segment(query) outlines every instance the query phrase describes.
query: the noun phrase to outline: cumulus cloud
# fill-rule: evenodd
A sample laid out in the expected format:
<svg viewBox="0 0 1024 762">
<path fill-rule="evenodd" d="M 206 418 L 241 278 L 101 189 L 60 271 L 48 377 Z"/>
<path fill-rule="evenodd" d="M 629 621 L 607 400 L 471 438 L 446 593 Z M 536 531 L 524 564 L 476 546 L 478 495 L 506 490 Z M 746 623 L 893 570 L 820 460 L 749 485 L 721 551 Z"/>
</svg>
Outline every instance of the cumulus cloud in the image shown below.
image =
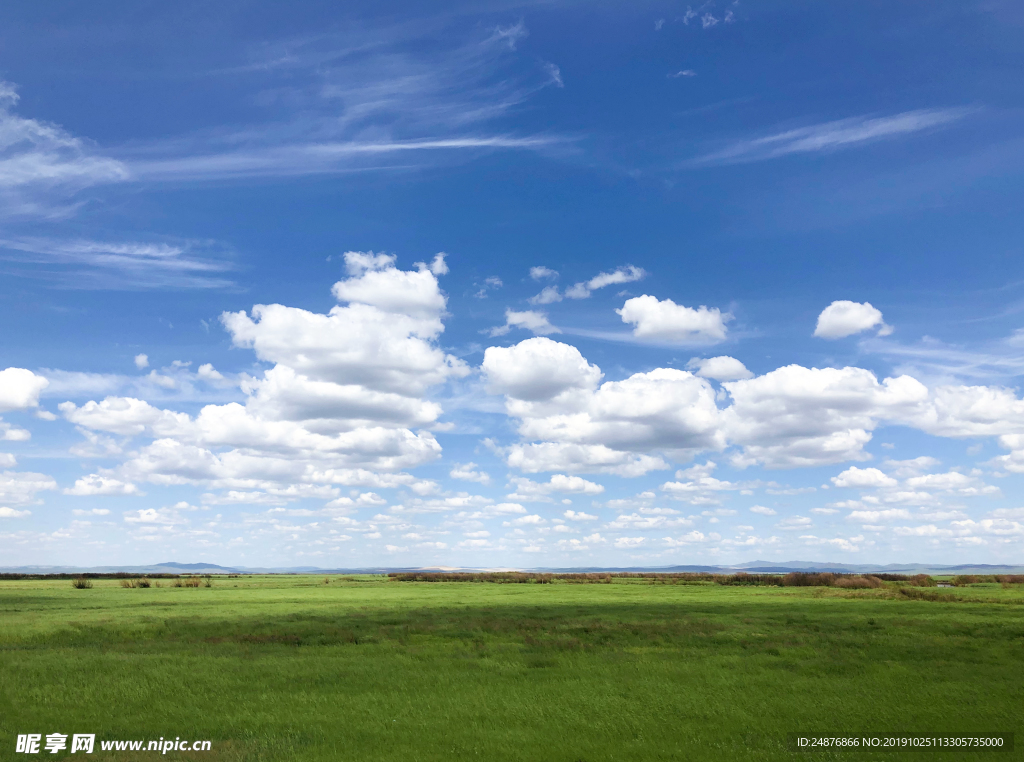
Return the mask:
<svg viewBox="0 0 1024 762">
<path fill-rule="evenodd" d="M 603 374 L 598 367 L 588 363 L 576 347 L 537 336 L 510 347 L 489 347 L 485 352 L 482 368 L 492 393 L 503 394 L 516 401 L 536 402 L 551 400 L 567 394 L 571 395 L 595 389 Z"/>
<path fill-rule="evenodd" d="M 647 275 L 646 271 L 638 267 L 629 265 L 618 268 L 611 272 L 602 272 L 587 281 L 579 282 L 566 289 L 564 296 L 570 299 L 584 299 L 589 297 L 593 291 L 612 285 L 616 285 L 639 281 Z"/>
<path fill-rule="evenodd" d="M 827 339 L 835 339 L 842 338 L 878 327 L 878 337 L 892 334 L 893 328 L 884 323 L 882 313 L 869 303 L 859 303 L 843 300 L 833 302 L 821 312 L 817 320 L 814 336 Z"/>
<path fill-rule="evenodd" d="M 743 452 L 732 460 L 740 466 L 758 463 L 776 468 L 823 465 L 867 458 L 862 449 L 871 438 L 871 431 L 884 419 L 905 419 L 919 413 L 928 400 L 928 388 L 909 376 L 885 379 L 882 383 L 868 370 L 850 367 L 821 369 L 790 365 L 751 379 L 722 383 L 732 397 L 732 405 L 722 413 L 730 439 L 743 447 Z"/>
<path fill-rule="evenodd" d="M 868 488 L 885 487 L 893 487 L 897 485 L 897 481 L 875 468 L 864 468 L 850 467 L 835 477 L 831 478 L 832 483 L 838 487 Z"/>
<path fill-rule="evenodd" d="M 259 378 L 249 378 L 242 386 L 248 397 L 244 404 L 206 405 L 195 416 L 159 408 L 139 399 L 118 397 L 77 405 L 68 401 L 58 406 L 66 418 L 86 430 L 152 438 L 113 474 L 122 482 L 147 481 L 162 484 L 202 483 L 237 490 L 275 488 L 288 484 L 431 488 L 431 484 L 397 472 L 437 458 L 441 449 L 431 433 L 420 428 L 435 424 L 442 408 L 422 396 L 429 387 L 468 374 L 467 365 L 436 347 L 446 303 L 434 274 L 443 270 L 443 255 L 411 272 L 396 269 L 393 256 L 349 251 L 344 257 L 350 277 L 334 285 L 333 293 L 349 304 L 336 306 L 326 315 L 280 305 L 256 305 L 251 313 L 224 313 L 222 320 L 236 346 L 252 348 L 259 359 L 275 364 Z"/>
<path fill-rule="evenodd" d="M 482 369 L 491 392 L 505 395 L 506 412 L 518 421 L 519 442 L 499 449 L 509 465 L 528 471 L 600 472 L 634 476 L 667 466 L 666 459 L 687 460 L 700 451 L 721 451 L 731 446 L 730 461 L 738 467 L 798 468 L 869 459 L 864 449 L 877 426 L 906 425 L 932 435 L 951 437 L 995 436 L 1011 453 L 992 462 L 1007 471 L 1024 471 L 1024 403 L 1012 390 L 998 387 L 939 386 L 931 389 L 908 375 L 880 380 L 863 367 L 813 368 L 791 365 L 754 377 L 722 382 L 721 393 L 696 374 L 666 367 L 635 374 L 622 380 L 602 383 L 603 373 L 571 345 L 540 337 L 506 348 L 487 348 Z M 893 487 L 892 477 L 875 468 L 873 486 Z M 892 468 L 929 468 L 927 461 Z M 855 471 L 850 471 L 839 486 L 852 485 Z"/>
<path fill-rule="evenodd" d="M 692 358 L 687 364 L 686 368 L 693 371 L 699 376 L 719 381 L 730 381 L 751 378 L 754 374 L 747 369 L 741 361 L 728 356 L 719 356 L 710 358 Z"/>
<path fill-rule="evenodd" d="M 678 499 L 687 501 L 693 504 L 715 504 L 719 502 L 713 495 L 719 492 L 741 490 L 743 485 L 718 479 L 710 475 L 718 465 L 712 461 L 708 461 L 704 464 L 678 471 L 675 478 L 681 481 L 663 483 L 660 489 Z"/>
<path fill-rule="evenodd" d="M 27 510 L 18 510 L 5 506 L 0 506 L 0 519 L 9 518 L 23 518 L 31 515 L 31 511 Z"/>
<path fill-rule="evenodd" d="M 505 310 L 506 321 L 505 325 L 492 328 L 488 333 L 493 337 L 505 335 L 513 328 L 522 328 L 539 335 L 545 335 L 553 333 L 560 333 L 561 331 L 550 323 L 545 313 L 530 310 L 524 311 Z"/>
<path fill-rule="evenodd" d="M 556 279 L 558 276 L 558 272 L 545 266 L 535 266 L 530 268 L 529 273 L 531 278 L 536 281 L 540 281 L 550 279 Z"/>
<path fill-rule="evenodd" d="M 543 348 L 543 357 L 571 357 L 561 378 L 537 373 L 536 390 L 526 385 L 522 393 L 512 384 L 519 379 L 532 378 L 536 372 L 510 363 L 485 362 L 484 366 L 493 387 L 505 390 L 507 411 L 520 420 L 519 433 L 527 440 L 541 440 L 529 445 L 515 445 L 510 449 L 508 462 L 533 470 L 594 470 L 624 474 L 637 474 L 666 466 L 659 456 L 646 454 L 650 450 L 719 449 L 725 444 L 718 425 L 719 412 L 715 402 L 715 393 L 707 382 L 683 370 L 659 369 L 595 387 L 601 371 L 587 363 L 574 348 L 552 342 Z"/>
<path fill-rule="evenodd" d="M 752 513 L 768 516 L 773 516 L 778 513 L 772 508 L 758 505 L 756 505 L 749 508 Z"/>
<path fill-rule="evenodd" d="M 449 477 L 464 481 L 476 482 L 485 485 L 490 483 L 491 477 L 486 472 L 477 470 L 477 464 L 470 462 L 463 464 L 455 463 L 449 473 Z"/>
<path fill-rule="evenodd" d="M 149 359 L 147 354 L 141 353 L 135 356 L 134 361 L 136 367 L 141 370 L 149 366 Z"/>
<path fill-rule="evenodd" d="M 877 524 L 898 519 L 910 519 L 911 515 L 909 511 L 905 509 L 886 509 L 882 510 L 862 510 L 852 511 L 847 517 L 849 520 L 865 524 Z"/>
<path fill-rule="evenodd" d="M 528 300 L 533 305 L 554 303 L 562 301 L 563 297 L 556 286 L 551 285 L 546 287 L 539 293 Z"/>
<path fill-rule="evenodd" d="M 682 344 L 711 344 L 723 341 L 728 337 L 725 323 L 733 317 L 728 313 L 723 314 L 716 308 L 709 309 L 703 305 L 696 309 L 678 305 L 670 299 L 660 300 L 653 296 L 645 295 L 628 299 L 621 309 L 616 310 L 624 322 L 634 326 L 633 336 L 642 339 Z"/>
<path fill-rule="evenodd" d="M 57 484 L 52 477 L 40 473 L 5 471 L 0 474 L 0 504 L 16 504 L 20 505 L 36 502 L 36 496 L 38 492 L 57 489 Z"/>
<path fill-rule="evenodd" d="M 663 538 L 663 543 L 670 548 L 677 547 L 685 547 L 693 544 L 706 542 L 706 541 L 717 538 L 717 536 L 706 535 L 700 531 L 694 530 L 677 538 L 667 537 Z"/>
<path fill-rule="evenodd" d="M 39 393 L 48 386 L 49 382 L 45 377 L 37 375 L 26 369 L 11 367 L 0 371 L 0 413 L 38 407 Z"/>
<path fill-rule="evenodd" d="M 113 478 L 96 474 L 91 474 L 76 480 L 73 487 L 64 489 L 63 493 L 67 495 L 86 496 L 115 495 L 134 495 L 141 494 L 136 485 Z"/>
<path fill-rule="evenodd" d="M 571 521 L 586 521 L 597 520 L 597 516 L 580 511 L 566 510 L 563 514 L 564 518 Z"/>
<path fill-rule="evenodd" d="M 236 347 L 252 348 L 260 360 L 281 364 L 312 379 L 416 396 L 428 387 L 469 373 L 464 363 L 437 348 L 435 341 L 444 329 L 441 319 L 447 302 L 430 270 L 398 271 L 391 256 L 347 252 L 344 257 L 352 277 L 337 283 L 332 290 L 337 298 L 351 302 L 346 306 L 335 306 L 325 315 L 280 305 L 256 305 L 250 313 L 224 313 L 221 318 Z"/>
<path fill-rule="evenodd" d="M 614 547 L 618 549 L 629 549 L 636 548 L 642 545 L 646 542 L 646 538 L 642 537 L 620 537 L 614 541 Z"/>
<path fill-rule="evenodd" d="M 571 476 L 563 474 L 554 474 L 547 483 L 538 483 L 522 477 L 512 477 L 509 486 L 514 488 L 514 492 L 508 495 L 509 500 L 536 501 L 550 501 L 549 496 L 554 493 L 588 495 L 592 496 L 603 493 L 605 489 L 603 485 L 592 482 L 577 476 Z"/>
</svg>

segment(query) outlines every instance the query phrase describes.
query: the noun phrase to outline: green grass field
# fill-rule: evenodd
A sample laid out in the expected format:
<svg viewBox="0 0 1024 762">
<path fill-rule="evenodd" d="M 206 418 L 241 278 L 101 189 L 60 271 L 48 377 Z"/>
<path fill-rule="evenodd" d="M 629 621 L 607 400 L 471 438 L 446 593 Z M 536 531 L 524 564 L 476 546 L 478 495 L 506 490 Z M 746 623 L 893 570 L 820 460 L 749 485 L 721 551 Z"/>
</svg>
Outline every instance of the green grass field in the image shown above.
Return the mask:
<svg viewBox="0 0 1024 762">
<path fill-rule="evenodd" d="M 97 580 L 93 589 L 77 590 L 67 581 L 0 581 L 0 759 L 155 760 L 157 752 L 104 752 L 34 756 L 14 753 L 18 733 L 97 733 L 97 739 L 210 738 L 211 752 L 167 752 L 167 760 L 560 760 L 880 760 L 1021 759 L 1024 755 L 1024 589 L 990 584 L 938 591 L 941 600 L 909 600 L 894 591 L 653 584 L 646 580 L 616 580 L 614 584 L 517 584 L 396 582 L 380 578 L 272 576 L 215 580 L 212 588 L 122 589 L 116 580 Z M 789 752 L 785 734 L 933 733 L 940 734 L 1017 733 L 1018 749 L 1011 753 Z"/>
</svg>

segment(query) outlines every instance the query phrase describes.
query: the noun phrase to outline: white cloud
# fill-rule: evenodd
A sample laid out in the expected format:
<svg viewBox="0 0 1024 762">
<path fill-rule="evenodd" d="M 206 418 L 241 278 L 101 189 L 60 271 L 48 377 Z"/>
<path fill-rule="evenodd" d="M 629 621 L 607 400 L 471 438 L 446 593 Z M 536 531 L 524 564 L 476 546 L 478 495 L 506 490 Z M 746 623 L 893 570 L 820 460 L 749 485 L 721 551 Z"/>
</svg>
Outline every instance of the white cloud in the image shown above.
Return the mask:
<svg viewBox="0 0 1024 762">
<path fill-rule="evenodd" d="M 768 516 L 773 516 L 777 514 L 777 513 L 773 508 L 757 505 L 748 508 L 753 513 Z"/>
<path fill-rule="evenodd" d="M 470 462 L 465 464 L 454 464 L 449 474 L 451 478 L 458 479 L 464 481 L 476 482 L 485 485 L 490 483 L 491 477 L 486 472 L 474 470 L 478 467 L 475 463 Z"/>
<path fill-rule="evenodd" d="M 814 336 L 827 339 L 838 339 L 862 332 L 879 326 L 878 336 L 890 335 L 893 329 L 884 323 L 882 313 L 869 303 L 859 303 L 843 300 L 833 302 L 821 312 L 817 320 Z"/>
<path fill-rule="evenodd" d="M 530 268 L 529 274 L 532 279 L 538 281 L 549 279 L 554 279 L 558 277 L 558 272 L 545 266 L 535 266 Z"/>
<path fill-rule="evenodd" d="M 897 481 L 875 468 L 868 468 L 862 469 L 855 467 L 850 467 L 835 477 L 831 478 L 832 483 L 838 487 L 863 488 L 893 487 L 897 485 Z"/>
<path fill-rule="evenodd" d="M 565 290 L 565 297 L 572 299 L 584 299 L 589 297 L 592 291 L 612 285 L 623 284 L 640 280 L 648 274 L 641 268 L 629 265 L 618 268 L 611 272 L 602 272 L 587 281 L 577 283 Z"/>
<path fill-rule="evenodd" d="M 492 392 L 506 394 L 506 412 L 517 420 L 521 442 L 498 449 L 509 465 L 528 471 L 599 472 L 636 475 L 667 466 L 665 459 L 688 460 L 700 451 L 720 451 L 731 445 L 740 448 L 729 455 L 734 465 L 742 467 L 758 464 L 773 468 L 818 466 L 870 458 L 864 449 L 878 425 L 906 425 L 936 436 L 965 437 L 999 436 L 1001 445 L 1014 451 L 993 462 L 1007 470 L 1024 470 L 1024 404 L 1011 389 L 943 386 L 931 389 L 908 375 L 880 380 L 866 368 L 808 368 L 792 364 L 752 378 L 723 382 L 720 394 L 706 380 L 685 371 L 663 368 L 601 384 L 602 371 L 587 361 L 574 346 L 538 337 L 507 348 L 488 347 L 482 369 Z M 892 486 L 896 483 L 878 469 L 860 469 L 873 474 L 873 486 Z M 849 471 L 843 485 L 858 471 Z M 990 489 L 979 483 L 970 489 Z M 922 460 L 915 467 L 928 467 Z"/>
<path fill-rule="evenodd" d="M 117 479 L 96 474 L 90 474 L 77 480 L 72 488 L 67 488 L 62 491 L 65 495 L 88 496 L 111 495 L 132 495 L 141 494 L 135 484 L 123 482 Z"/>
<path fill-rule="evenodd" d="M 516 53 L 514 42 L 527 32 L 521 22 L 502 29 L 476 27 L 468 37 L 456 33 L 437 36 L 436 26 L 399 19 L 387 27 L 368 28 L 361 22 L 260 46 L 260 59 L 231 73 L 258 76 L 262 87 L 289 98 L 288 121 L 243 124 L 234 132 L 179 137 L 146 146 L 144 154 L 132 164 L 133 173 L 145 180 L 217 179 L 230 177 L 319 175 L 358 170 L 401 170 L 451 160 L 454 154 L 478 155 L 500 149 L 537 149 L 561 142 L 556 135 L 513 137 L 494 124 L 544 88 L 559 86 L 549 63 Z"/>
<path fill-rule="evenodd" d="M 867 524 L 876 524 L 897 519 L 910 519 L 911 515 L 909 511 L 905 509 L 888 509 L 884 510 L 860 510 L 851 512 L 847 517 L 849 520 Z"/>
<path fill-rule="evenodd" d="M 599 517 L 580 511 L 566 510 L 563 514 L 564 518 L 571 521 L 588 521 L 595 520 Z"/>
<path fill-rule="evenodd" d="M 534 401 L 551 400 L 560 396 L 595 389 L 602 376 L 600 369 L 586 361 L 576 347 L 537 336 L 510 347 L 489 347 L 485 352 L 482 368 L 493 393 L 504 394 L 515 400 Z"/>
<path fill-rule="evenodd" d="M 697 74 L 694 70 L 690 69 L 686 69 L 684 70 L 680 70 L 674 73 L 671 73 L 666 76 L 669 78 L 687 78 L 696 76 Z"/>
<path fill-rule="evenodd" d="M 629 549 L 638 547 L 642 545 L 646 542 L 646 538 L 642 537 L 622 537 L 614 540 L 614 547 L 620 549 Z"/>
<path fill-rule="evenodd" d="M 665 537 L 662 541 L 669 547 L 683 547 L 697 543 L 701 543 L 713 538 L 702 533 L 702 532 L 694 530 L 677 538 Z"/>
<path fill-rule="evenodd" d="M 687 369 L 692 370 L 699 376 L 720 381 L 731 381 L 751 378 L 754 374 L 747 369 L 741 361 L 728 356 L 719 356 L 711 358 L 693 358 L 687 364 Z"/>
<path fill-rule="evenodd" d="M 134 290 L 161 288 L 225 288 L 234 284 L 222 276 L 225 271 L 232 269 L 232 264 L 220 247 L 208 241 L 156 242 L 88 240 L 82 239 L 70 240 L 40 237 L 0 238 L 0 258 L 40 266 L 39 271 L 50 277 L 56 276 L 63 282 L 75 288 Z"/>
<path fill-rule="evenodd" d="M 446 275 L 449 271 L 449 267 L 445 260 L 447 256 L 445 252 L 440 252 L 435 255 L 429 266 L 429 269 L 432 274 L 436 276 Z"/>
<path fill-rule="evenodd" d="M 951 471 L 946 473 L 925 475 L 908 478 L 906 482 L 909 487 L 917 489 L 960 490 L 972 486 L 977 480 L 967 475 Z"/>
<path fill-rule="evenodd" d="M 562 301 L 563 298 L 559 291 L 557 286 L 546 286 L 540 293 L 527 300 L 532 304 L 536 305 L 541 304 L 548 304 Z"/>
<path fill-rule="evenodd" d="M 434 275 L 429 270 L 401 271 L 394 267 L 392 257 L 349 252 L 344 255 L 353 277 L 336 283 L 332 292 L 340 299 L 350 300 L 349 306 L 336 306 L 326 315 L 280 305 L 256 305 L 251 318 L 243 312 L 222 314 L 222 320 L 236 346 L 253 348 L 260 360 L 282 364 L 314 380 L 365 386 L 380 391 L 416 396 L 428 387 L 469 373 L 463 361 L 444 353 L 433 344 L 444 328 L 441 319 L 446 302 Z"/>
<path fill-rule="evenodd" d="M 533 514 L 519 517 L 508 522 L 511 526 L 537 525 L 547 523 L 545 519 L 536 514 Z"/>
<path fill-rule="evenodd" d="M 775 525 L 779 528 L 785 530 L 791 530 L 804 529 L 813 525 L 812 519 L 797 515 L 793 516 L 787 517 Z"/>
<path fill-rule="evenodd" d="M 211 363 L 207 363 L 199 366 L 197 373 L 198 378 L 208 382 L 224 381 L 225 379 L 223 375 L 215 369 Z"/>
<path fill-rule="evenodd" d="M 861 535 L 849 538 L 822 538 L 812 535 L 802 535 L 798 538 L 807 545 L 818 546 L 830 546 L 846 552 L 856 552 L 860 550 L 864 537 Z"/>
<path fill-rule="evenodd" d="M 655 296 L 645 295 L 628 299 L 617 312 L 625 323 L 634 325 L 633 334 L 636 338 L 690 345 L 719 343 L 727 338 L 727 329 L 725 323 L 733 317 L 728 313 L 722 314 L 718 308 L 709 309 L 703 305 L 696 309 L 675 304 L 671 299 L 659 300 Z"/>
<path fill-rule="evenodd" d="M 919 475 L 921 471 L 929 470 L 939 465 L 940 461 L 934 457 L 928 456 L 920 456 L 916 458 L 904 460 L 887 460 L 882 463 L 882 467 L 893 475 L 898 478 L 903 478 Z"/>
<path fill-rule="evenodd" d="M 815 153 L 833 151 L 883 139 L 900 137 L 957 121 L 970 113 L 968 109 L 936 109 L 910 111 L 883 117 L 862 116 L 839 120 L 788 130 L 763 137 L 739 141 L 723 149 L 705 155 L 696 160 L 699 164 L 737 163 L 766 160 L 796 153 Z"/>
<path fill-rule="evenodd" d="M 751 379 L 723 383 L 734 403 L 723 412 L 724 425 L 732 442 L 743 446 L 743 453 L 732 460 L 739 466 L 761 463 L 770 467 L 798 467 L 867 459 L 862 447 L 871 439 L 871 432 L 883 419 L 904 420 L 917 414 L 928 398 L 928 388 L 909 376 L 885 379 L 881 384 L 870 371 L 859 368 L 806 368 L 792 364 Z"/>
<path fill-rule="evenodd" d="M 505 325 L 492 328 L 488 334 L 493 337 L 507 334 L 513 328 L 522 328 L 530 331 L 535 334 L 544 335 L 552 333 L 560 333 L 561 331 L 550 323 L 546 314 L 532 310 L 522 311 L 516 311 L 507 308 L 505 312 L 506 320 Z"/>
<path fill-rule="evenodd" d="M 626 530 L 638 531 L 693 526 L 693 520 L 680 517 L 675 519 L 669 515 L 632 513 L 620 515 L 606 525 L 608 529 L 617 531 Z"/>
<path fill-rule="evenodd" d="M 25 504 L 35 502 L 37 492 L 57 489 L 57 484 L 52 477 L 40 473 L 4 471 L 0 475 L 0 504 Z"/>
<path fill-rule="evenodd" d="M 49 381 L 45 377 L 37 375 L 26 369 L 10 367 L 0 372 L 0 413 L 11 411 L 37 407 L 40 393 L 44 389 L 49 385 Z"/>
<path fill-rule="evenodd" d="M 21 117 L 12 111 L 19 99 L 14 85 L 0 80 L 0 133 L 4 150 L 0 158 L 0 210 L 6 215 L 36 215 L 51 216 L 66 213 L 66 202 L 75 192 L 93 185 L 127 180 L 128 172 L 121 162 L 94 154 L 84 141 L 72 136 L 58 125 Z"/>
<path fill-rule="evenodd" d="M 135 365 L 138 369 L 143 369 L 149 367 L 149 362 L 148 355 L 141 353 L 134 357 L 134 361 Z"/>
<path fill-rule="evenodd" d="M 251 318 L 244 313 L 226 313 L 222 319 L 237 346 L 252 347 L 260 360 L 276 363 L 259 378 L 248 378 L 242 385 L 248 396 L 244 404 L 205 405 L 196 416 L 160 409 L 138 399 L 115 397 L 78 406 L 69 402 L 58 406 L 67 419 L 89 430 L 153 438 L 116 471 L 115 478 L 125 482 L 142 480 L 164 484 L 206 483 L 210 486 L 249 491 L 294 485 L 407 486 L 414 491 L 436 489 L 436 484 L 393 473 L 437 458 L 441 448 L 426 427 L 435 424 L 442 407 L 420 396 L 431 386 L 468 374 L 466 364 L 436 347 L 446 304 L 433 271 L 426 265 L 415 271 L 399 271 L 389 255 L 349 252 L 344 256 L 351 277 L 334 285 L 334 294 L 351 302 L 324 315 L 278 305 L 254 307 Z M 439 270 L 443 260 L 434 259 L 433 270 Z"/>
<path fill-rule="evenodd" d="M 514 493 L 509 495 L 509 499 L 526 501 L 537 500 L 549 500 L 548 496 L 554 493 L 564 493 L 586 495 L 596 495 L 604 492 L 604 486 L 584 479 L 578 476 L 571 476 L 563 474 L 554 474 L 547 483 L 538 483 L 522 477 L 513 477 L 510 481 L 510 486 L 514 487 Z"/>
<path fill-rule="evenodd" d="M 678 471 L 675 475 L 677 479 L 687 481 L 666 482 L 659 488 L 676 498 L 696 504 L 712 504 L 719 501 L 715 498 L 709 497 L 717 492 L 741 490 L 744 486 L 715 478 L 709 475 L 718 465 L 712 461 L 708 461 L 704 464 Z"/>
<path fill-rule="evenodd" d="M 23 518 L 31 515 L 31 511 L 27 510 L 17 510 L 4 506 L 0 506 L 0 519 L 5 518 Z"/>
</svg>

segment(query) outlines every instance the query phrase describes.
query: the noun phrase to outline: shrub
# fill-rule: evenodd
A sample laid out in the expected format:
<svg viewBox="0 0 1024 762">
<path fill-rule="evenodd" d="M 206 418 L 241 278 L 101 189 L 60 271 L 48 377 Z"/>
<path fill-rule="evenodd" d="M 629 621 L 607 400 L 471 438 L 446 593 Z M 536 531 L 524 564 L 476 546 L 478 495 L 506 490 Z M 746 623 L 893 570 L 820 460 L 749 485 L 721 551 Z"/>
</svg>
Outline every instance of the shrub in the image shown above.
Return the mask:
<svg viewBox="0 0 1024 762">
<path fill-rule="evenodd" d="M 76 589 L 89 589 L 93 587 L 93 584 L 91 580 L 81 576 L 72 580 L 72 587 Z"/>
<path fill-rule="evenodd" d="M 208 588 L 212 587 L 212 579 L 211 575 L 205 575 L 204 582 L 204 586 Z"/>
<path fill-rule="evenodd" d="M 955 600 L 940 593 L 920 590 L 910 587 L 900 587 L 898 592 L 905 597 L 915 600 L 942 601 Z"/>
<path fill-rule="evenodd" d="M 137 588 L 137 581 L 133 579 L 120 579 L 120 586 L 123 588 Z"/>
<path fill-rule="evenodd" d="M 872 576 L 863 576 L 861 577 L 842 577 L 835 580 L 832 586 L 839 588 L 852 589 L 865 589 L 878 588 L 882 586 L 882 581 Z"/>
<path fill-rule="evenodd" d="M 910 578 L 909 582 L 912 586 L 919 587 L 937 587 L 937 581 L 930 576 L 925 574 L 917 574 Z"/>
<path fill-rule="evenodd" d="M 978 583 L 982 581 L 981 577 L 977 575 L 959 575 L 953 578 L 952 583 L 954 586 L 959 587 Z"/>
<path fill-rule="evenodd" d="M 150 588 L 151 584 L 150 580 L 144 577 L 137 580 L 136 584 L 138 588 Z"/>
</svg>

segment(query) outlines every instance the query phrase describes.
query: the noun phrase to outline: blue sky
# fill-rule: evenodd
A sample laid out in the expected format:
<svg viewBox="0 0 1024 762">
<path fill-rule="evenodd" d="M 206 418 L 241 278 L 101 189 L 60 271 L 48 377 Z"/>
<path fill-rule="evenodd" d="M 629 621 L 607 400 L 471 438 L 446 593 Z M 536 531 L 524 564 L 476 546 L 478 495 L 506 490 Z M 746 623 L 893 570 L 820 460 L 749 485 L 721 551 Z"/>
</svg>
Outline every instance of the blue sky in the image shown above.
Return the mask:
<svg viewBox="0 0 1024 762">
<path fill-rule="evenodd" d="M 546 3 L 434 4 L 106 4 L 10 5 L 0 10 L 0 370 L 0 544 L 5 564 L 124 564 L 171 560 L 262 566 L 636 566 L 802 559 L 854 562 L 1021 562 L 1024 506 L 1024 344 L 1022 234 L 1024 12 L 1017 3 Z"/>
</svg>

